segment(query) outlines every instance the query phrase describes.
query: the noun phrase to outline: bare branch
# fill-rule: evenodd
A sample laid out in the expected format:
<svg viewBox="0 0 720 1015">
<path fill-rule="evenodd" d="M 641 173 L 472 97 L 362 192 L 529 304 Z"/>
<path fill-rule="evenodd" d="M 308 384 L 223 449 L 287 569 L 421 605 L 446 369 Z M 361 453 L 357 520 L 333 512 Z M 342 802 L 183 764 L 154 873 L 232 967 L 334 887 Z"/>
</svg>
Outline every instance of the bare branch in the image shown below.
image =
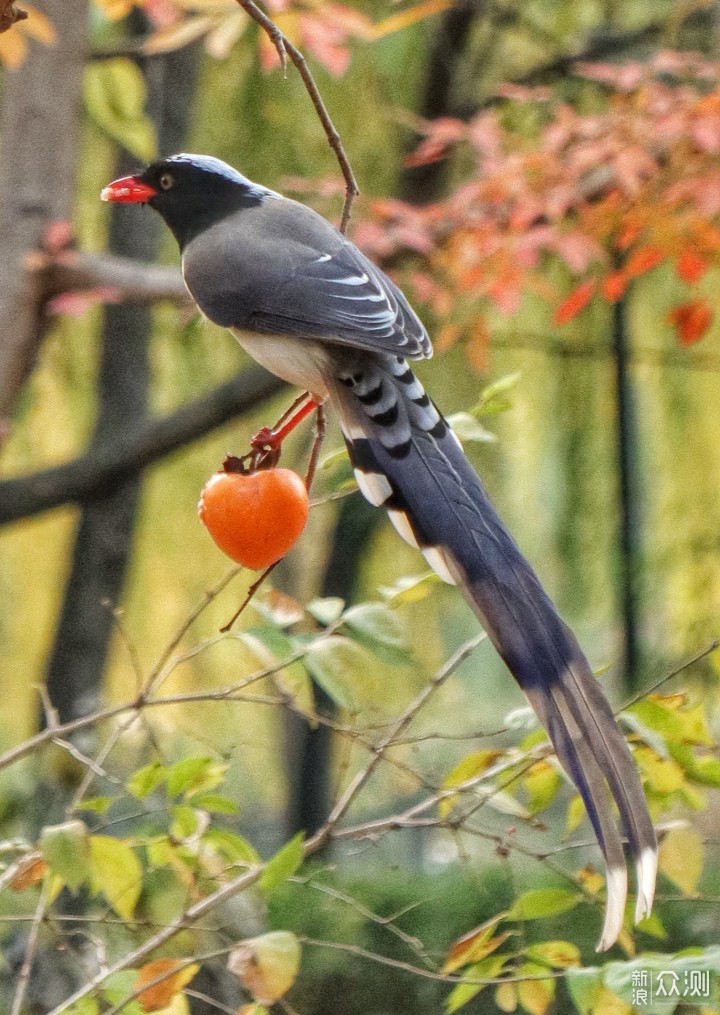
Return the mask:
<svg viewBox="0 0 720 1015">
<path fill-rule="evenodd" d="M 68 502 L 78 502 L 93 496 L 216 428 L 234 417 L 242 414 L 282 389 L 283 382 L 253 365 L 228 382 L 164 418 L 152 421 L 136 431 L 121 435 L 112 445 L 92 450 L 86 455 L 69 463 L 24 477 L 7 480 L 0 484 L 0 525 L 37 514 Z"/>
<path fill-rule="evenodd" d="M 303 54 L 290 42 L 267 15 L 251 0 L 236 0 L 248 14 L 266 33 L 278 52 L 284 72 L 288 55 L 302 79 L 324 129 L 329 145 L 336 155 L 346 186 L 346 194 L 341 218 L 340 231 L 345 232 L 349 222 L 353 201 L 359 193 L 359 188 L 339 134 L 335 127 Z"/>
<path fill-rule="evenodd" d="M 143 262 L 111 254 L 85 253 L 73 251 L 43 262 L 42 255 L 38 256 L 37 268 L 42 274 L 42 292 L 46 299 L 70 291 L 100 289 L 109 290 L 116 294 L 119 300 L 142 303 L 149 303 L 165 300 L 189 306 L 193 304 L 179 271 L 175 268 Z"/>
</svg>

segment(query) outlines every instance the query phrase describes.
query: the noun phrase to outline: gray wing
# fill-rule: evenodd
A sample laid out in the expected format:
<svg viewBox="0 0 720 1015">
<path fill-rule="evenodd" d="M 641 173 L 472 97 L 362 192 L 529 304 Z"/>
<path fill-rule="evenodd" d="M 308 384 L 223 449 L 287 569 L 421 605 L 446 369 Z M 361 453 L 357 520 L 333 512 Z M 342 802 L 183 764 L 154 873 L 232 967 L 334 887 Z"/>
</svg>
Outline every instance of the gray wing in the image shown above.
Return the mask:
<svg viewBox="0 0 720 1015">
<path fill-rule="evenodd" d="M 399 288 L 357 248 L 316 212 L 291 200 L 274 198 L 255 208 L 244 210 L 200 234 L 188 244 L 183 253 L 184 276 L 189 289 L 206 316 L 222 326 L 302 339 L 316 340 L 416 359 L 432 355 L 428 333 Z"/>
<path fill-rule="evenodd" d="M 344 241 L 331 252 L 306 249 L 306 257 L 296 259 L 292 272 L 250 315 L 250 327 L 262 332 L 330 341 L 340 344 L 412 358 L 431 356 L 430 340 L 423 325 L 398 287 L 349 241 Z"/>
</svg>

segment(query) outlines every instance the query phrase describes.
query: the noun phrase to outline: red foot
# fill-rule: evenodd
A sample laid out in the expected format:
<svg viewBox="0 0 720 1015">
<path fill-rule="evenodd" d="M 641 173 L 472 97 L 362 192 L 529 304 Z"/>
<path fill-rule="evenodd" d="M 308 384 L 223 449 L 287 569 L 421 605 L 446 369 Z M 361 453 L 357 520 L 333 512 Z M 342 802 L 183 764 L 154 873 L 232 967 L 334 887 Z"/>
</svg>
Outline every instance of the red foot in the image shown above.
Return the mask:
<svg viewBox="0 0 720 1015">
<path fill-rule="evenodd" d="M 318 408 L 319 403 L 310 395 L 306 393 L 294 403 L 290 410 L 278 421 L 274 428 L 262 427 L 251 440 L 250 444 L 254 450 L 269 449 L 275 450 L 279 449 L 285 437 L 295 429 L 301 421 Z"/>
<path fill-rule="evenodd" d="M 266 448 L 278 448 L 281 443 L 282 438 L 280 437 L 279 433 L 268 427 L 262 427 L 251 439 L 250 444 L 253 449 L 258 450 Z"/>
</svg>

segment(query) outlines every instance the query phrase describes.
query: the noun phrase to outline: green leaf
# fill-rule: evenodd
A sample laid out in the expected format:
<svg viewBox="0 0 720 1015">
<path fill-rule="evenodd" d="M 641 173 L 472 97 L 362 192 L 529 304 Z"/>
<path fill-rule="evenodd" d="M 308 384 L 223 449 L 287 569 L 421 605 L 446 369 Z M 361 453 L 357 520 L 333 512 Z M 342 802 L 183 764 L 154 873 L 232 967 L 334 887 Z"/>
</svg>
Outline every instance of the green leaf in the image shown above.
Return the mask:
<svg viewBox="0 0 720 1015">
<path fill-rule="evenodd" d="M 71 1006 L 67 1011 L 67 1015 L 99 1015 L 99 1002 L 94 998 L 85 997 L 80 999 Z"/>
<path fill-rule="evenodd" d="M 343 623 L 349 630 L 353 637 L 380 658 L 393 665 L 406 665 L 412 661 L 404 632 L 396 614 L 383 604 L 377 603 L 366 603 L 348 609 L 343 616 Z"/>
<path fill-rule="evenodd" d="M 306 607 L 308 613 L 320 624 L 324 626 L 330 626 L 338 621 L 345 607 L 345 601 L 339 597 L 326 597 L 313 599 Z"/>
<path fill-rule="evenodd" d="M 252 627 L 239 637 L 249 647 L 261 666 L 271 670 L 297 653 L 297 643 L 276 627 Z M 280 691 L 288 697 L 303 715 L 310 719 L 313 726 L 316 722 L 314 693 L 311 679 L 303 663 L 297 660 L 275 670 L 271 677 Z"/>
<path fill-rule="evenodd" d="M 300 832 L 287 842 L 267 863 L 259 882 L 262 889 L 269 892 L 283 883 L 298 870 L 304 860 L 304 834 Z"/>
<path fill-rule="evenodd" d="M 690 746 L 677 743 L 671 743 L 668 748 L 674 760 L 680 764 L 687 775 L 695 782 L 715 788 L 720 787 L 720 760 L 710 755 L 696 755 Z"/>
<path fill-rule="evenodd" d="M 86 65 L 84 79 L 84 96 L 88 113 L 97 124 L 131 153 L 145 162 L 152 161 L 158 152 L 154 127 L 145 114 L 146 88 L 143 76 L 137 65 L 130 59 L 120 57 L 114 59 L 90 62 Z"/>
<path fill-rule="evenodd" d="M 88 879 L 90 853 L 88 828 L 82 821 L 74 820 L 60 825 L 48 826 L 43 829 L 40 838 L 40 850 L 43 858 L 54 873 L 58 875 L 69 889 L 74 892 Z"/>
<path fill-rule="evenodd" d="M 497 977 L 510 957 L 506 955 L 492 955 L 468 968 L 463 977 L 463 981 L 474 980 L 492 980 Z M 446 1000 L 446 1009 L 449 1015 L 457 1011 L 474 998 L 487 984 L 482 982 L 478 983 L 461 982 L 451 991 Z"/>
<path fill-rule="evenodd" d="M 108 977 L 101 987 L 102 997 L 112 1005 L 120 1005 L 127 997 L 133 993 L 137 977 L 137 970 L 123 970 Z M 122 1015 L 147 1015 L 139 1001 L 136 1000 L 122 1005 Z"/>
<path fill-rule="evenodd" d="M 237 814 L 239 810 L 238 805 L 230 799 L 220 794 L 208 793 L 205 794 L 193 795 L 192 801 L 194 806 L 211 813 Z"/>
<path fill-rule="evenodd" d="M 252 845 L 243 837 L 238 834 L 226 829 L 210 828 L 203 834 L 203 841 L 212 844 L 229 864 L 242 864 L 250 866 L 260 865 L 261 861 L 260 856 Z"/>
<path fill-rule="evenodd" d="M 378 588 L 380 594 L 391 606 L 418 602 L 426 598 L 436 586 L 444 584 L 439 576 L 432 570 L 419 575 L 402 577 L 392 586 L 382 586 Z"/>
<path fill-rule="evenodd" d="M 602 970 L 595 968 L 585 968 L 579 969 L 571 967 L 567 969 L 565 976 L 565 982 L 571 998 L 580 1015 L 590 1015 L 602 990 Z"/>
<path fill-rule="evenodd" d="M 497 436 L 493 433 L 485 428 L 474 416 L 467 412 L 458 412 L 448 416 L 447 421 L 461 442 L 481 442 L 485 443 L 492 442 L 497 440 Z"/>
<path fill-rule="evenodd" d="M 369 678 L 373 674 L 376 664 L 371 655 L 357 643 L 343 636 L 332 635 L 326 638 L 319 639 L 310 646 L 304 660 L 308 671 L 314 679 L 337 705 L 353 713 L 359 711 L 361 701 L 370 697 Z"/>
<path fill-rule="evenodd" d="M 106 814 L 115 801 L 113 797 L 102 796 L 102 797 L 87 798 L 81 801 L 75 806 L 75 810 L 79 810 L 90 811 L 99 814 Z"/>
<path fill-rule="evenodd" d="M 512 402 L 506 396 L 508 392 L 517 385 L 523 375 L 519 371 L 504 376 L 484 388 L 479 401 L 470 411 L 471 416 L 493 415 L 506 411 L 512 407 Z"/>
<path fill-rule="evenodd" d="M 203 831 L 209 820 L 206 814 L 194 807 L 186 805 L 175 805 L 171 811 L 173 820 L 170 827 L 170 834 L 175 840 L 184 841 L 191 839 Z"/>
<path fill-rule="evenodd" d="M 93 835 L 90 839 L 90 862 L 93 885 L 96 892 L 100 892 L 119 916 L 127 920 L 131 919 L 142 888 L 142 868 L 134 851 L 126 842 L 109 836 Z"/>
<path fill-rule="evenodd" d="M 187 796 L 199 792 L 208 792 L 215 788 L 223 782 L 228 768 L 227 763 L 219 762 L 208 756 L 184 758 L 168 768 L 167 781 L 167 792 L 170 797 L 183 795 Z"/>
<path fill-rule="evenodd" d="M 134 772 L 125 784 L 129 793 L 138 799 L 144 799 L 167 778 L 167 767 L 155 761 Z"/>
<path fill-rule="evenodd" d="M 576 907 L 582 900 L 582 895 L 574 890 L 558 888 L 543 888 L 530 890 L 519 896 L 508 913 L 507 920 L 530 920 L 551 917 L 568 911 Z"/>
</svg>

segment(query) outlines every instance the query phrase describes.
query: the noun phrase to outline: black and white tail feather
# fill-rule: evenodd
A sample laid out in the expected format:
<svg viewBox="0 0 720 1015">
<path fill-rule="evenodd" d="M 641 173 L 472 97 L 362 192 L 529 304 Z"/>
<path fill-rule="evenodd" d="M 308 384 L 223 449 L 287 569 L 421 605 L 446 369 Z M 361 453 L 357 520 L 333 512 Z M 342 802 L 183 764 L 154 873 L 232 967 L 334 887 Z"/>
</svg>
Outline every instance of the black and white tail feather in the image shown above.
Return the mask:
<svg viewBox="0 0 720 1015">
<path fill-rule="evenodd" d="M 457 584 L 544 725 L 560 761 L 581 794 L 607 866 L 607 909 L 598 949 L 610 948 L 621 931 L 627 894 L 627 868 L 608 790 L 617 807 L 637 869 L 636 922 L 649 914 L 653 900 L 657 860 L 656 839 L 632 755 L 582 651 L 499 518 L 453 432 L 432 403 L 406 361 L 432 355 L 427 332 L 400 290 L 345 237 L 314 211 L 251 182 L 228 165 L 206 156 L 178 155 L 156 163 L 139 176 L 117 181 L 102 193 L 109 200 L 145 200 L 164 217 L 182 250 L 184 280 L 199 307 L 211 321 L 230 328 L 249 353 L 274 373 L 311 391 L 320 401 L 329 396 L 338 409 L 360 489 L 371 503 L 384 506 L 401 537 L 420 549 L 441 578 Z"/>
<path fill-rule="evenodd" d="M 495 511 L 450 426 L 444 420 L 403 358 L 374 356 L 338 374 L 332 400 L 339 406 L 342 425 L 359 487 L 371 504 L 384 506 L 401 537 L 420 550 L 442 579 L 458 585 L 544 725 L 559 759 L 580 792 L 604 856 L 607 870 L 607 909 L 598 949 L 610 948 L 622 928 L 627 891 L 627 871 L 622 844 L 607 792 L 606 783 L 618 808 L 637 870 L 636 922 L 651 913 L 656 871 L 656 842 L 635 763 L 608 704 L 575 637 L 560 616 Z"/>
</svg>

